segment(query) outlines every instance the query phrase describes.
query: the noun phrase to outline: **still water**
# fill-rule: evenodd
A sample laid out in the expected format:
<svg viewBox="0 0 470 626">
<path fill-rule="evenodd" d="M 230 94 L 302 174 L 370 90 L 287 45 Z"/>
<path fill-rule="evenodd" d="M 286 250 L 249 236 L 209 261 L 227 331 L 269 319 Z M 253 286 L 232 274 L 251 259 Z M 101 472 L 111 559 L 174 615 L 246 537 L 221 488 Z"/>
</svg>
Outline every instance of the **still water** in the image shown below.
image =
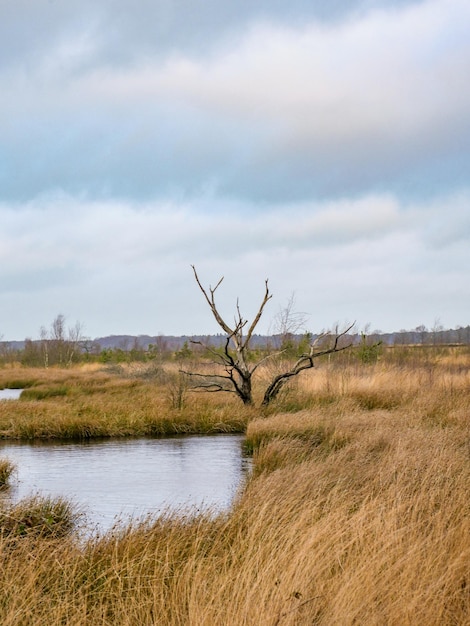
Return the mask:
<svg viewBox="0 0 470 626">
<path fill-rule="evenodd" d="M 158 439 L 107 440 L 98 442 L 22 444 L 8 442 L 0 444 L 0 458 L 8 458 L 16 464 L 18 472 L 10 487 L 1 497 L 15 501 L 33 494 L 63 496 L 78 504 L 84 510 L 88 524 L 100 530 L 107 530 L 119 519 L 125 520 L 165 510 L 190 507 L 207 508 L 218 511 L 228 509 L 244 476 L 249 469 L 250 460 L 242 455 L 242 435 L 214 435 L 210 436 L 187 436 Z"/>
<path fill-rule="evenodd" d="M 20 396 L 23 389 L 11 389 L 5 388 L 7 389 L 1 389 L 0 392 L 0 400 L 15 400 L 19 399 Z"/>
</svg>

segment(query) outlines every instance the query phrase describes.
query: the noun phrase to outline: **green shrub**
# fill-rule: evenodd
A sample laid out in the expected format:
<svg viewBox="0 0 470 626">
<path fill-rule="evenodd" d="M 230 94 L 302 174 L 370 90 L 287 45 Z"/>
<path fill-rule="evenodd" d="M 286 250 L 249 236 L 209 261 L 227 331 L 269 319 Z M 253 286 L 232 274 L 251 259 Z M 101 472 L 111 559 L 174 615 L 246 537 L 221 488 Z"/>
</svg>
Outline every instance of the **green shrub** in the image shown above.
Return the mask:
<svg viewBox="0 0 470 626">
<path fill-rule="evenodd" d="M 361 363 L 366 364 L 372 364 L 377 362 L 382 352 L 382 341 L 375 342 L 371 342 L 365 333 L 361 333 L 361 341 L 359 345 L 356 349 L 356 354 Z"/>
</svg>

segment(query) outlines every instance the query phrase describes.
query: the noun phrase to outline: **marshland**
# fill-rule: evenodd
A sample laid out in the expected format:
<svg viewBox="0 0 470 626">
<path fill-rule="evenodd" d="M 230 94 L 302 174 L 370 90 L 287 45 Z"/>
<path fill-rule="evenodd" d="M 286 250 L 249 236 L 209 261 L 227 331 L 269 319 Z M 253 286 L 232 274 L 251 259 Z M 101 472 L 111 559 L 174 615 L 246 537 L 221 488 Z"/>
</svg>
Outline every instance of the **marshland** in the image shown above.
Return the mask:
<svg viewBox="0 0 470 626">
<path fill-rule="evenodd" d="M 35 496 L 7 506 L 3 501 L 0 517 L 0 618 L 3 625 L 58 624 L 292 625 L 297 624 L 345 625 L 349 624 L 452 625 L 470 623 L 470 415 L 470 351 L 468 346 L 385 347 L 371 363 L 354 348 L 333 357 L 320 357 L 314 368 L 299 374 L 269 407 L 246 406 L 233 395 L 188 390 L 175 363 L 129 363 L 118 367 L 96 364 L 44 369 L 8 365 L 0 369 L 0 388 L 24 388 L 19 400 L 0 402 L 0 435 L 4 440 L 70 439 L 157 436 L 185 433 L 243 433 L 245 451 L 252 456 L 252 472 L 241 486 L 230 509 L 219 512 L 180 508 L 118 524 L 108 531 L 91 536 L 82 532 L 83 519 L 75 504 L 64 499 Z M 254 396 L 258 399 L 275 366 L 267 364 L 254 379 Z M 14 478 L 14 469 L 5 458 L 0 464 L 3 491 Z"/>
</svg>

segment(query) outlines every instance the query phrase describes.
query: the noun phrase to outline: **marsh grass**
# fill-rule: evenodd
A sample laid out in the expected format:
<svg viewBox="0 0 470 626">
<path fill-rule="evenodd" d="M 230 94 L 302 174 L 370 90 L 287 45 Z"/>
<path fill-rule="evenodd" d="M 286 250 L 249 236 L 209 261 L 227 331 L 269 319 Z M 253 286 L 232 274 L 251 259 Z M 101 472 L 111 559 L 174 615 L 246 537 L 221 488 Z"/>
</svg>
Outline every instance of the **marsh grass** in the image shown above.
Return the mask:
<svg viewBox="0 0 470 626">
<path fill-rule="evenodd" d="M 247 442 L 253 453 L 254 473 L 238 495 L 231 511 L 222 515 L 181 510 L 118 526 L 105 534 L 79 539 L 66 532 L 61 538 L 26 533 L 13 543 L 10 536 L 0 536 L 0 623 L 5 626 L 37 624 L 103 625 L 238 626 L 467 626 L 470 622 L 470 444 L 469 433 L 470 379 L 468 361 L 460 361 L 457 369 L 450 360 L 436 363 L 430 375 L 427 366 L 379 363 L 366 369 L 353 364 L 346 371 L 323 367 L 298 380 L 296 405 L 303 408 L 292 412 L 289 396 L 263 414 L 253 411 L 248 415 Z M 168 411 L 168 405 L 144 385 L 128 387 L 126 381 L 109 377 L 102 385 L 125 413 L 155 403 Z M 200 419 L 206 410 L 212 424 L 216 413 L 233 411 L 238 406 L 201 396 L 180 413 L 185 424 L 192 412 Z M 30 404 L 42 407 L 66 406 L 79 398 L 78 406 L 88 406 L 90 424 L 92 407 L 102 406 L 99 392 L 88 395 L 78 393 Z"/>
<path fill-rule="evenodd" d="M 168 512 L 77 543 L 66 535 L 61 542 L 39 541 L 26 535 L 11 549 L 0 539 L 1 624 L 139 624 L 198 625 L 231 624 L 250 625 L 366 625 L 386 624 L 444 626 L 468 624 L 470 605 L 470 507 L 468 499 L 470 472 L 467 428 L 455 425 L 431 429 L 417 416 L 392 415 L 383 411 L 356 412 L 353 416 L 338 418 L 335 428 L 348 433 L 348 442 L 325 453 L 320 444 L 305 450 L 303 438 L 271 439 L 260 452 L 258 473 L 240 493 L 232 511 L 223 515 L 200 514 L 194 511 Z M 283 450 L 284 458 L 272 467 L 266 467 L 267 455 Z"/>
<path fill-rule="evenodd" d="M 14 463 L 8 459 L 4 458 L 0 458 L 0 489 L 8 486 L 10 482 L 11 477 L 15 471 L 16 467 Z"/>
<path fill-rule="evenodd" d="M 2 379 L 0 388 L 5 389 L 5 388 L 12 389 L 25 389 L 34 386 L 36 383 L 36 377 L 28 378 L 23 378 L 3 376 Z"/>
<path fill-rule="evenodd" d="M 187 402 L 170 402 L 166 377 L 155 378 L 147 376 L 146 372 L 130 366 L 126 368 L 120 367 L 119 374 L 88 368 L 79 368 L 70 370 L 50 369 L 46 371 L 24 372 L 26 381 L 28 374 L 35 375 L 35 383 L 23 392 L 20 401 L 0 404 L 0 438 L 25 440 L 38 439 L 85 439 L 97 437 L 146 436 L 158 436 L 176 434 L 231 432 L 243 432 L 253 412 L 238 406 L 234 398 L 217 398 L 203 394 L 193 394 Z M 11 370 L 0 370 L 0 386 L 3 378 L 11 377 Z"/>
<path fill-rule="evenodd" d="M 23 401 L 32 400 L 43 400 L 49 398 L 58 397 L 62 397 L 68 395 L 69 391 L 69 387 L 65 385 L 55 385 L 57 386 L 39 387 L 32 387 L 24 390 L 21 395 L 20 399 Z"/>
<path fill-rule="evenodd" d="M 0 535 L 2 539 L 11 538 L 37 537 L 48 538 L 63 538 L 76 528 L 81 515 L 73 504 L 63 498 L 55 498 L 37 495 L 25 499 L 15 504 L 3 505 L 0 511 Z"/>
</svg>

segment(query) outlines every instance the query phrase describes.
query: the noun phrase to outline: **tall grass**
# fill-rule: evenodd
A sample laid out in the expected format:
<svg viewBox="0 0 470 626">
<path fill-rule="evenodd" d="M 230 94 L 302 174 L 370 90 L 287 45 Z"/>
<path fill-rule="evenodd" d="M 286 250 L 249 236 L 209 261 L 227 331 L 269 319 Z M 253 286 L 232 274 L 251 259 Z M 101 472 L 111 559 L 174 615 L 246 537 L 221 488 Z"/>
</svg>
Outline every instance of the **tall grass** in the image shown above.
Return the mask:
<svg viewBox="0 0 470 626">
<path fill-rule="evenodd" d="M 0 488 L 3 488 L 9 485 L 10 479 L 16 468 L 13 462 L 8 459 L 4 458 L 0 458 Z"/>
<path fill-rule="evenodd" d="M 470 624 L 470 448 L 469 429 L 470 383 L 468 363 L 453 367 L 451 361 L 435 363 L 430 373 L 426 366 L 388 363 L 365 368 L 352 363 L 343 370 L 326 366 L 298 380 L 297 385 L 264 415 L 253 412 L 247 430 L 247 444 L 253 451 L 254 471 L 229 513 L 215 515 L 181 510 L 115 528 L 103 535 L 78 539 L 66 532 L 59 538 L 25 533 L 13 542 L 8 536 L 0 536 L 0 623 L 5 626 L 37 624 L 106 625 L 282 626 L 307 625 L 330 626 L 462 626 Z M 103 383 L 118 402 L 135 392 L 137 397 L 155 398 L 139 384 L 133 387 L 112 378 Z M 64 398 L 37 402 L 67 404 L 73 393 Z M 218 404 L 206 404 L 212 412 L 218 411 Z"/>
<path fill-rule="evenodd" d="M 421 422 L 388 420 L 369 414 L 368 429 L 363 414 L 343 425 L 351 434 L 350 442 L 338 449 L 302 451 L 301 460 L 261 471 L 247 486 L 230 514 L 217 516 L 174 513 L 87 540 L 84 545 L 67 539 L 42 545 L 26 537 L 12 550 L 0 543 L 1 624 L 196 624 L 284 625 L 305 624 L 386 624 L 443 626 L 469 623 L 470 534 L 468 433 L 453 427 L 430 429 Z M 281 441 L 273 439 L 260 453 L 259 463 L 278 450 Z M 300 454 L 295 439 L 282 441 L 286 457 Z"/>
<path fill-rule="evenodd" d="M 240 409 L 233 398 L 223 398 L 199 394 L 191 394 L 190 401 L 175 403 L 168 385 L 168 377 L 149 377 L 147 372 L 129 366 L 114 373 L 91 368 L 35 370 L 19 370 L 26 388 L 18 402 L 0 403 L 0 438 L 19 439 L 84 439 L 94 437 L 153 436 L 189 433 L 243 432 L 251 414 L 249 410 Z M 11 370 L 0 370 L 0 387 L 13 376 Z"/>
<path fill-rule="evenodd" d="M 20 501 L 15 504 L 4 505 L 0 510 L 0 537 L 4 540 L 15 540 L 27 538 L 63 538 L 76 528 L 81 515 L 76 507 L 64 498 L 54 498 L 35 495 Z"/>
</svg>

